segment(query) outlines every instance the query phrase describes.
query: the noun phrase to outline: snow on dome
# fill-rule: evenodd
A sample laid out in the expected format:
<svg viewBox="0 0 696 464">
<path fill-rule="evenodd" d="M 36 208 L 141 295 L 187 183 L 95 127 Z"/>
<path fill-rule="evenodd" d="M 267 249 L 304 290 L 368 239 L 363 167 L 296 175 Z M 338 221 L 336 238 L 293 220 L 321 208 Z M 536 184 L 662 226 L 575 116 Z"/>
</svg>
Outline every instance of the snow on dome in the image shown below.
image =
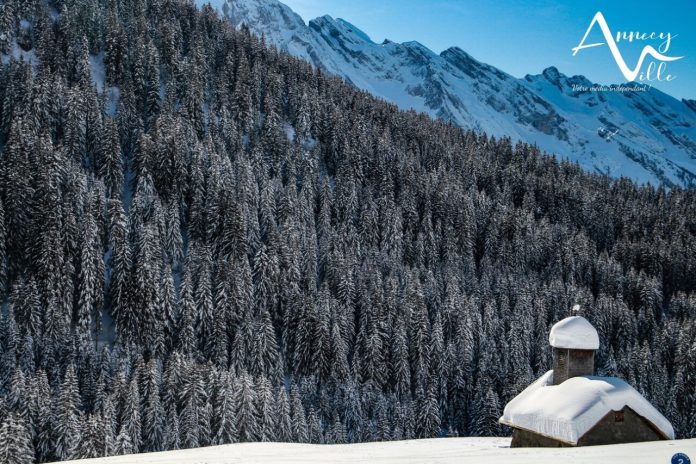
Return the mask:
<svg viewBox="0 0 696 464">
<path fill-rule="evenodd" d="M 552 328 L 549 334 L 549 342 L 551 346 L 558 348 L 589 350 L 595 350 L 599 348 L 599 338 L 596 329 L 584 318 L 580 316 L 571 316 L 556 323 Z"/>
<path fill-rule="evenodd" d="M 674 439 L 674 432 L 671 424 L 658 410 L 634 389 L 621 379 L 609 377 L 583 376 L 571 378 L 558 385 L 553 385 L 553 370 L 550 370 L 533 383 L 507 404 L 499 421 L 504 424 L 536 433 L 574 445 L 610 411 L 617 411 L 627 407 L 650 422 L 668 439 Z"/>
</svg>

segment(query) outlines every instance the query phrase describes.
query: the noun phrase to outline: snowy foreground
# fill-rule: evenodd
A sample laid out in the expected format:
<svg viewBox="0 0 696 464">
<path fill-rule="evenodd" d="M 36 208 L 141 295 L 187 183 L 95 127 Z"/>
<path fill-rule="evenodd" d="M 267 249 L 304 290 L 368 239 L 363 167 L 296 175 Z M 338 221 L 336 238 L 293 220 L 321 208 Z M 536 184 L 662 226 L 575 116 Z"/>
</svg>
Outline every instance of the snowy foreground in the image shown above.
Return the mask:
<svg viewBox="0 0 696 464">
<path fill-rule="evenodd" d="M 561 463 L 566 464 L 593 463 L 669 464 L 673 455 L 678 452 L 686 453 L 693 461 L 696 457 L 696 439 L 593 447 L 556 449 L 525 448 L 509 449 L 510 440 L 505 438 L 447 438 L 436 439 L 342 445 L 319 445 L 272 443 L 248 443 L 156 453 L 124 456 L 68 462 L 83 464 L 218 464 L 253 463 L 263 464 L 290 463 L 436 463 L 440 464 L 493 463 L 526 464 Z"/>
</svg>

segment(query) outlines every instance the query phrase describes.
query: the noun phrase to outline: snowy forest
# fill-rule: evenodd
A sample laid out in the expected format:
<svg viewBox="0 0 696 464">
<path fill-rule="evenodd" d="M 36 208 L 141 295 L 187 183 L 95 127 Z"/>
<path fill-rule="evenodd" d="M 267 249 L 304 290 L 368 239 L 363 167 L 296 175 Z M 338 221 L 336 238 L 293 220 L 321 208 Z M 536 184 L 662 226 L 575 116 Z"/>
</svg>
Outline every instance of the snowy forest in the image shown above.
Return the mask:
<svg viewBox="0 0 696 464">
<path fill-rule="evenodd" d="M 547 330 L 576 304 L 599 331 L 598 373 L 625 378 L 666 415 L 680 437 L 696 437 L 696 190 L 644 186 L 583 171 L 525 144 L 491 138 L 397 108 L 271 48 L 244 28 L 236 30 L 209 7 L 197 9 L 190 0 L 1 0 L 0 11 L 0 462 L 19 464 L 255 441 L 337 443 L 445 436 L 507 435 L 496 422 L 505 403 L 551 366 Z"/>
</svg>

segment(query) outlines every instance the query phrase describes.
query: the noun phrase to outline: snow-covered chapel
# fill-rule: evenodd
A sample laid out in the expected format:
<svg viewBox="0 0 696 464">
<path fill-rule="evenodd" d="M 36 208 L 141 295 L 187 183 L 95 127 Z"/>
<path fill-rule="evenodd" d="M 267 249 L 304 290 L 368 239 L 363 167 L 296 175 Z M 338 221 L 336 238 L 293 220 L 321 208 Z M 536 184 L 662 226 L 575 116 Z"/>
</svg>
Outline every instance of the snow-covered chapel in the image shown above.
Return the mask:
<svg viewBox="0 0 696 464">
<path fill-rule="evenodd" d="M 553 355 L 553 370 L 548 371 L 508 403 L 499 422 L 514 428 L 511 447 L 565 447 L 623 443 L 669 439 L 674 439 L 674 432 L 671 424 L 658 410 L 639 393 L 620 378 L 594 376 L 594 355 L 599 346 L 599 338 L 596 330 L 584 317 L 572 316 L 558 322 L 551 329 L 549 339 Z"/>
</svg>

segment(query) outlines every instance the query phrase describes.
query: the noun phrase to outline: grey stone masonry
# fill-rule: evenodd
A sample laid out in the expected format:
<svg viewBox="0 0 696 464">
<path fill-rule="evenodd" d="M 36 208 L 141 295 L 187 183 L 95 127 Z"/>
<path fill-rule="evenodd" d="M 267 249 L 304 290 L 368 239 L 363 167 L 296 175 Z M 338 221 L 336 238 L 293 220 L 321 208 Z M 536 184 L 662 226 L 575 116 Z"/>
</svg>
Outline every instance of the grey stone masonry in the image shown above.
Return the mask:
<svg viewBox="0 0 696 464">
<path fill-rule="evenodd" d="M 553 371 L 554 385 L 558 385 L 568 379 L 574 377 L 586 375 L 594 375 L 594 350 L 584 350 L 561 348 L 553 347 Z"/>
</svg>

